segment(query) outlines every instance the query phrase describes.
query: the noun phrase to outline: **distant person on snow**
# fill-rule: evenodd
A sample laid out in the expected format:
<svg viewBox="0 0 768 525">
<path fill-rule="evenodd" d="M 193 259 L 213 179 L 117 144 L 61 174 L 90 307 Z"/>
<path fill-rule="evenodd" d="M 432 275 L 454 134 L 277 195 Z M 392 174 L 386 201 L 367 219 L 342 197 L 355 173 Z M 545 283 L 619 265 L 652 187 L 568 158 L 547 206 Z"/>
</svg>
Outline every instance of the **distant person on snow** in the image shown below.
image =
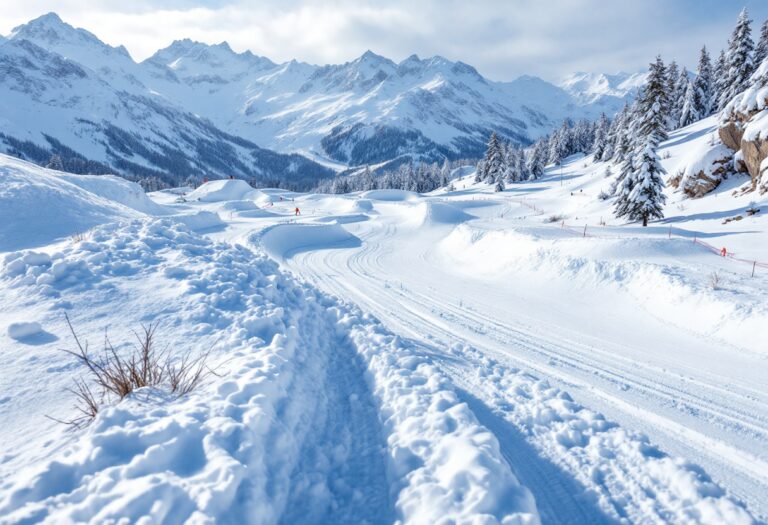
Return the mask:
<svg viewBox="0 0 768 525">
<path fill-rule="evenodd" d="M 298 216 L 300 215 L 300 210 L 297 206 L 295 209 L 295 215 Z"/>
</svg>

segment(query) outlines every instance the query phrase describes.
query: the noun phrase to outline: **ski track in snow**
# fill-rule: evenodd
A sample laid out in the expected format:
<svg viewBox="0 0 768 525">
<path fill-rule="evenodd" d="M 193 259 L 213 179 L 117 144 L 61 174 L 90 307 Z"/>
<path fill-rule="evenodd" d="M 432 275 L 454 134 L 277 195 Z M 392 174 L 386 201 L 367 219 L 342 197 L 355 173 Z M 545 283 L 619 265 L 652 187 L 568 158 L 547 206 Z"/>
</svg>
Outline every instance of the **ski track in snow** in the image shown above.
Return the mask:
<svg viewBox="0 0 768 525">
<path fill-rule="evenodd" d="M 476 412 L 498 420 L 497 429 L 509 426 L 522 435 L 543 434 L 535 443 L 538 454 L 546 456 L 522 473 L 517 469 L 518 463 L 510 462 L 526 485 L 533 491 L 541 514 L 554 523 L 576 516 L 589 516 L 588 521 L 627 518 L 634 522 L 653 519 L 659 522 L 674 522 L 680 518 L 675 502 L 667 508 L 656 500 L 655 490 L 674 492 L 677 480 L 650 475 L 642 468 L 656 456 L 682 479 L 700 477 L 695 466 L 677 465 L 644 439 L 631 436 L 605 439 L 627 442 L 627 457 L 610 457 L 618 446 L 595 445 L 596 451 L 593 458 L 580 457 L 590 435 L 597 435 L 614 427 L 599 416 L 578 407 L 569 407 L 561 413 L 547 406 L 547 398 L 557 402 L 561 393 L 534 377 L 517 376 L 525 389 L 554 391 L 534 401 L 530 395 L 506 396 L 516 388 L 500 380 L 495 388 L 489 388 L 488 368 L 498 375 L 503 367 L 474 351 L 459 351 L 456 359 L 438 359 L 446 371 L 460 387 L 484 399 L 467 400 Z M 567 345 L 553 346 L 545 336 L 532 337 L 508 328 L 483 314 L 475 314 L 465 308 L 451 307 L 456 298 L 442 298 L 435 288 L 430 287 L 428 295 L 412 289 L 410 280 L 403 291 L 396 284 L 380 282 L 387 273 L 385 262 L 388 249 L 370 237 L 365 237 L 364 249 L 351 254 L 340 250 L 305 253 L 294 258 L 290 266 L 332 293 L 351 298 L 388 322 L 392 328 L 442 348 L 463 341 L 486 349 L 504 347 L 525 348 L 558 360 L 563 365 L 568 366 Z M 551 478 L 558 467 L 541 465 L 549 460 L 567 472 L 558 475 L 573 476 L 581 482 L 576 490 L 556 489 L 564 483 Z M 569 360 L 591 375 L 607 364 L 601 361 Z M 627 363 L 619 372 L 608 369 L 604 374 L 630 382 L 635 374 Z M 720 494 L 703 474 L 699 497 Z M 515 355 L 513 362 L 522 362 L 530 369 L 551 377 L 551 371 Z M 604 501 L 603 510 L 598 510 L 587 488 L 599 487 L 598 497 Z M 383 237 L 396 236 L 396 229 L 390 226 L 383 228 Z M 590 386 L 565 374 L 566 384 Z M 694 508 L 687 519 L 706 521 Z M 645 475 L 654 482 L 645 486 L 642 480 Z M 736 517 L 725 515 L 720 518 L 730 522 Z M 493 346 L 487 344 L 487 337 L 497 340 Z M 682 500 L 689 498 L 683 491 L 677 495 Z M 541 431 L 537 427 L 550 424 L 551 428 Z M 511 422 L 502 415 L 514 413 Z M 604 515 L 605 509 L 613 509 L 613 515 Z M 527 408 L 541 413 L 524 414 Z M 408 268 L 418 276 L 415 264 Z M 572 429 L 564 422 L 574 421 Z M 563 404 L 572 405 L 567 396 Z M 754 472 L 762 472 L 757 464 Z M 514 414 L 515 408 L 524 415 Z M 698 484 L 688 479 L 684 483 Z"/>
</svg>

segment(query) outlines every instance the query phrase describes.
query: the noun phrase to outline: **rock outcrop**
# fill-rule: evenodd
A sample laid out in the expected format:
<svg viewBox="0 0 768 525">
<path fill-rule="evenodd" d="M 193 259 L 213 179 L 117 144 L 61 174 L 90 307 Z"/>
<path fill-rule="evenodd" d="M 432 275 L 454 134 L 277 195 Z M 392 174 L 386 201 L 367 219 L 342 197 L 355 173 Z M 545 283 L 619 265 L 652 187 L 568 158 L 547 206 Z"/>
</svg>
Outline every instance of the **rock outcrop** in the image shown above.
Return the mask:
<svg viewBox="0 0 768 525">
<path fill-rule="evenodd" d="M 738 171 L 748 173 L 751 178 L 751 191 L 757 190 L 761 193 L 768 191 L 768 178 L 765 174 L 768 166 L 763 164 L 768 156 L 768 61 L 765 61 L 753 76 L 751 86 L 733 99 L 720 114 L 719 136 L 723 144 L 733 151 L 733 168 Z"/>
</svg>

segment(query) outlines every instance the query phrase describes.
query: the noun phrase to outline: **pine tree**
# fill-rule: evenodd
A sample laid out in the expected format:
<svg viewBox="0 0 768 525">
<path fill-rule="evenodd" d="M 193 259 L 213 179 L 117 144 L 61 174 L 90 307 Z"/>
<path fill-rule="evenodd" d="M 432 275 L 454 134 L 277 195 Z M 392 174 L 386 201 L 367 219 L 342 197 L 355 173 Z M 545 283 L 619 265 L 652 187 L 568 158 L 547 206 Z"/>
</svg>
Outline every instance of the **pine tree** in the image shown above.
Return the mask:
<svg viewBox="0 0 768 525">
<path fill-rule="evenodd" d="M 661 208 L 666 198 L 663 193 L 664 184 L 661 176 L 665 173 L 656 154 L 656 149 L 661 142 L 667 138 L 667 117 L 664 113 L 664 108 L 668 106 L 666 70 L 660 56 L 650 65 L 649 76 L 638 101 L 635 113 L 636 118 L 634 125 L 637 141 L 640 145 L 625 162 L 614 189 L 619 189 L 615 210 L 616 217 L 626 217 L 631 221 L 642 220 L 645 227 L 650 218 L 663 218 Z"/>
<path fill-rule="evenodd" d="M 768 19 L 762 25 L 759 39 L 755 49 L 754 62 L 755 68 L 758 68 L 763 61 L 768 57 Z"/>
<path fill-rule="evenodd" d="M 487 184 L 492 184 L 505 174 L 506 168 L 502 148 L 496 133 L 492 132 L 483 161 L 484 172 L 483 173 L 483 179 Z"/>
<path fill-rule="evenodd" d="M 712 114 L 713 110 L 715 91 L 714 83 L 712 73 L 712 65 L 706 47 L 702 47 L 697 71 L 697 75 L 694 80 L 694 84 L 696 100 L 696 107 L 700 115 L 700 118 L 704 118 Z"/>
<path fill-rule="evenodd" d="M 446 158 L 440 171 L 440 181 L 439 183 L 441 187 L 445 187 L 448 185 L 450 178 L 450 165 L 448 159 Z"/>
<path fill-rule="evenodd" d="M 535 180 L 539 178 L 543 175 L 546 162 L 547 146 L 545 139 L 541 139 L 535 143 L 528 160 L 527 167 L 529 174 L 529 180 Z"/>
<path fill-rule="evenodd" d="M 670 118 L 668 122 L 668 129 L 676 129 L 679 125 L 685 101 L 686 91 L 689 83 L 688 72 L 686 68 L 682 67 L 679 72 L 675 85 L 670 98 Z"/>
<path fill-rule="evenodd" d="M 680 79 L 680 72 L 677 63 L 673 60 L 667 67 L 667 80 L 669 99 L 669 107 L 666 109 L 669 115 L 675 110 L 676 95 Z"/>
<path fill-rule="evenodd" d="M 641 221 L 644 227 L 648 225 L 649 219 L 663 218 L 663 204 L 667 201 L 664 192 L 664 183 L 662 177 L 665 173 L 659 158 L 656 154 L 658 144 L 655 140 L 655 135 L 651 134 L 646 136 L 644 146 L 638 150 L 633 161 L 632 172 L 623 180 L 615 211 L 617 217 L 625 217 L 631 221 Z"/>
<path fill-rule="evenodd" d="M 501 192 L 505 190 L 505 185 L 503 179 L 504 178 L 499 177 L 494 187 L 494 191 L 497 192 Z"/>
<path fill-rule="evenodd" d="M 714 87 L 713 94 L 712 111 L 714 112 L 719 110 L 719 101 L 721 96 L 725 90 L 726 76 L 726 58 L 725 51 L 721 50 L 721 51 L 715 64 L 714 75 L 715 80 L 713 86 Z"/>
<path fill-rule="evenodd" d="M 527 166 L 526 162 L 525 153 L 522 149 L 518 148 L 515 160 L 515 170 L 518 175 L 518 181 L 524 181 L 530 179 L 530 173 Z"/>
<path fill-rule="evenodd" d="M 603 160 L 603 156 L 606 151 L 610 124 L 604 112 L 596 124 L 594 134 L 592 153 L 595 161 L 599 161 Z"/>
<path fill-rule="evenodd" d="M 723 90 L 720 94 L 718 105 L 718 110 L 723 109 L 730 100 L 747 88 L 749 79 L 755 68 L 753 58 L 754 43 L 751 37 L 751 22 L 745 7 L 741 12 L 736 26 L 730 39 L 725 61 L 725 78 L 723 84 Z"/>
<path fill-rule="evenodd" d="M 650 64 L 649 75 L 637 105 L 637 110 L 635 114 L 638 134 L 643 140 L 637 141 L 641 144 L 646 144 L 645 138 L 650 135 L 654 136 L 655 143 L 658 144 L 667 139 L 667 119 L 663 109 L 670 106 L 665 83 L 666 73 L 664 64 L 660 56 L 657 56 L 656 61 Z"/>
<path fill-rule="evenodd" d="M 701 103 L 697 96 L 697 91 L 692 81 L 689 81 L 685 93 L 684 100 L 679 123 L 679 127 L 685 127 L 701 119 L 702 118 L 701 109 Z"/>
</svg>

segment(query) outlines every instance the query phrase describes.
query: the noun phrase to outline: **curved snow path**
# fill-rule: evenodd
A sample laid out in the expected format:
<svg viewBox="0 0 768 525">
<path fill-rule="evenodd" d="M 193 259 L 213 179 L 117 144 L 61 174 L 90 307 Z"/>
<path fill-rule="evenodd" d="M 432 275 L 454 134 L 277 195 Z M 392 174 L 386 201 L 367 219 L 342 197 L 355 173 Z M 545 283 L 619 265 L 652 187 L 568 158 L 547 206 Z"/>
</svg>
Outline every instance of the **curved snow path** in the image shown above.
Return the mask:
<svg viewBox="0 0 768 525">
<path fill-rule="evenodd" d="M 285 264 L 327 291 L 350 300 L 383 320 L 391 329 L 425 343 L 432 353 L 459 343 L 467 347 L 459 359 L 437 358 L 440 368 L 467 393 L 466 400 L 484 424 L 496 433 L 506 454 L 518 449 L 516 442 L 530 442 L 542 457 L 533 461 L 518 454 L 509 461 L 522 483 L 532 490 L 543 518 L 549 523 L 569 522 L 568 516 L 590 516 L 591 521 L 609 519 L 598 511 L 589 493 L 601 498 L 603 510 L 613 508 L 616 515 L 635 521 L 653 515 L 660 521 L 673 521 L 653 494 L 655 487 L 643 487 L 630 460 L 607 474 L 587 468 L 601 463 L 562 454 L 549 437 L 529 437 L 536 433 L 535 414 L 516 413 L 509 407 L 520 406 L 502 385 L 509 381 L 490 382 L 476 371 L 487 367 L 489 358 L 501 370 L 522 367 L 572 392 L 582 402 L 630 428 L 643 431 L 668 452 L 692 459 L 759 515 L 768 516 L 764 495 L 768 489 L 768 464 L 763 447 L 768 437 L 768 421 L 764 407 L 768 399 L 759 371 L 765 367 L 756 357 L 733 350 L 732 362 L 721 367 L 690 356 L 692 352 L 721 357 L 724 350 L 715 343 L 666 325 L 641 310 L 636 328 L 621 326 L 631 333 L 625 339 L 621 331 L 588 335 L 555 321 L 564 308 L 498 285 L 464 280 L 444 271 L 433 250 L 451 227 L 432 227 L 418 232 L 395 221 L 380 220 L 344 226 L 363 241 L 363 248 L 315 251 L 297 254 Z M 647 353 L 635 342 L 646 337 L 648 346 L 658 345 L 671 351 Z M 594 316 L 612 315 L 610 311 L 585 301 L 585 309 L 595 308 Z M 582 484 L 582 490 L 574 490 L 559 468 Z M 526 439 L 507 438 L 513 428 Z M 671 349 L 682 352 L 678 360 Z"/>
</svg>

